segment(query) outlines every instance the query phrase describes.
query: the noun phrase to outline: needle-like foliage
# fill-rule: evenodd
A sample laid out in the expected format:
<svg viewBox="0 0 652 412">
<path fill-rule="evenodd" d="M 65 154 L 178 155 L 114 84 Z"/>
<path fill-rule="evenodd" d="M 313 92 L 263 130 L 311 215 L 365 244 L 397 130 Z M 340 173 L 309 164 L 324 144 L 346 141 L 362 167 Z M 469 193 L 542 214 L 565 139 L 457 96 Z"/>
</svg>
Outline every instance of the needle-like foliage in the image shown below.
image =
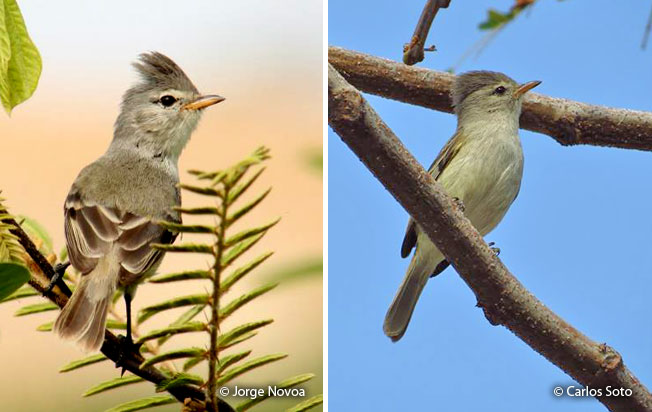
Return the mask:
<svg viewBox="0 0 652 412">
<path fill-rule="evenodd" d="M 191 184 L 180 184 L 181 189 L 197 194 L 206 199 L 206 204 L 198 207 L 181 207 L 176 209 L 187 219 L 202 219 L 200 223 L 184 224 L 162 221 L 158 223 L 173 232 L 180 234 L 193 234 L 193 241 L 187 240 L 180 236 L 174 245 L 157 244 L 152 247 L 171 253 L 199 254 L 210 259 L 210 267 L 188 268 L 180 272 L 156 275 L 147 281 L 154 284 L 171 283 L 187 289 L 185 281 L 204 282 L 195 292 L 166 297 L 163 301 L 141 308 L 133 320 L 132 333 L 137 342 L 142 343 L 141 352 L 146 359 L 140 367 L 155 367 L 169 377 L 155 387 L 155 392 L 163 392 L 180 385 L 196 385 L 205 391 L 205 402 L 197 407 L 210 411 L 217 411 L 218 389 L 249 372 L 286 358 L 288 354 L 276 353 L 250 358 L 252 351 L 242 346 L 263 328 L 273 323 L 272 319 L 255 319 L 228 329 L 222 329 L 223 322 L 244 306 L 275 288 L 277 283 L 262 284 L 234 297 L 227 294 L 239 281 L 255 272 L 273 253 L 267 252 L 246 259 L 242 256 L 259 242 L 279 220 L 275 219 L 252 227 L 243 227 L 247 215 L 262 203 L 272 189 L 267 189 L 256 195 L 246 195 L 247 201 L 241 200 L 265 170 L 262 165 L 270 156 L 267 148 L 259 148 L 253 154 L 229 168 L 212 172 L 193 170 L 189 172 L 197 180 Z M 173 396 L 163 394 L 127 402 L 115 407 L 110 411 L 134 411 L 177 402 Z M 140 377 L 128 375 L 92 385 L 82 396 L 90 396 L 145 381 Z M 117 291 L 110 307 L 107 328 L 117 332 L 125 329 L 125 317 L 114 307 L 122 295 Z M 174 346 L 175 337 L 187 333 L 203 333 L 206 338 L 206 345 L 187 347 Z M 103 354 L 96 354 L 72 362 L 62 367 L 60 372 L 68 372 L 108 360 Z M 21 316 L 57 310 L 57 305 L 35 301 L 20 308 L 14 315 Z M 147 322 L 161 313 L 182 308 L 182 313 L 166 326 L 146 329 Z M 279 382 L 275 387 L 279 391 L 288 391 L 313 378 L 313 374 L 303 374 Z M 321 404 L 323 399 L 319 396 L 299 400 L 293 410 L 307 410 Z M 233 408 L 244 412 L 275 394 L 267 394 L 245 401 Z M 37 295 L 30 287 L 23 287 L 12 294 L 7 300 L 26 298 Z M 205 376 L 190 373 L 190 369 L 207 362 L 208 372 Z M 65 277 L 72 290 L 80 276 L 69 270 Z M 19 256 L 23 249 L 11 246 L 14 239 L 8 236 L 5 249 Z M 52 321 L 38 326 L 38 331 L 52 331 Z"/>
</svg>

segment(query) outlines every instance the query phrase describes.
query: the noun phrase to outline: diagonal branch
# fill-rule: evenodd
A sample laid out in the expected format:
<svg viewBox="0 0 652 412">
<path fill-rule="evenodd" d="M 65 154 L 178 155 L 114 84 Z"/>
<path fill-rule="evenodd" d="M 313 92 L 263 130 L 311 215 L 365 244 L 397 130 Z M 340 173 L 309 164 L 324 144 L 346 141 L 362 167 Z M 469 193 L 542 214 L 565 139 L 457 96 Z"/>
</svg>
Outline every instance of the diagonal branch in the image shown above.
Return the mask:
<svg viewBox="0 0 652 412">
<path fill-rule="evenodd" d="M 58 286 L 46 293 L 45 287 L 54 273 L 54 269 L 47 260 L 39 251 L 28 236 L 14 219 L 8 218 L 1 221 L 15 227 L 9 231 L 18 237 L 19 242 L 39 267 L 42 272 L 33 272 L 29 284 L 35 289 L 61 308 L 65 306 L 72 292 L 65 286 L 63 292 Z M 121 360 L 121 364 L 132 373 L 155 384 L 158 384 L 169 378 L 156 368 L 152 366 L 140 367 L 144 359 L 140 354 L 134 353 L 123 354 L 121 344 L 117 336 L 106 329 L 104 342 L 100 351 L 108 358 L 114 362 Z M 187 399 L 203 402 L 206 395 L 201 389 L 192 385 L 177 385 L 167 391 L 182 403 Z M 234 409 L 224 401 L 219 398 L 219 411 L 224 412 L 230 412 Z M 0 208 L 0 214 L 8 214 L 6 210 Z"/>
<path fill-rule="evenodd" d="M 652 113 L 593 105 L 532 93 L 528 93 L 525 99 L 521 116 L 521 128 L 549 135 L 563 145 L 573 145 L 584 144 L 644 150 L 652 150 Z M 404 102 L 446 112 L 453 112 L 449 95 L 454 75 L 447 73 L 409 66 L 396 62 L 341 48 L 329 46 L 329 63 L 342 74 L 346 80 L 361 91 Z"/>
<path fill-rule="evenodd" d="M 449 5 L 451 0 L 427 0 L 410 42 L 404 46 L 403 62 L 408 65 L 413 65 L 424 60 L 424 48 L 427 37 L 433 21 L 440 8 L 447 8 Z"/>
<path fill-rule="evenodd" d="M 483 240 L 481 236 L 441 187 L 417 162 L 355 88 L 349 83 L 329 64 L 328 87 L 329 125 L 419 224 L 435 244 L 444 254 L 477 297 L 480 306 L 491 324 L 505 326 L 531 347 L 583 385 L 601 389 L 604 395 L 606 387 L 630 389 L 633 395 L 626 397 L 596 397 L 612 411 L 652 411 L 652 396 L 625 366 L 621 357 L 615 350 L 605 344 L 597 344 L 555 314 L 528 291 L 507 269 Z"/>
</svg>

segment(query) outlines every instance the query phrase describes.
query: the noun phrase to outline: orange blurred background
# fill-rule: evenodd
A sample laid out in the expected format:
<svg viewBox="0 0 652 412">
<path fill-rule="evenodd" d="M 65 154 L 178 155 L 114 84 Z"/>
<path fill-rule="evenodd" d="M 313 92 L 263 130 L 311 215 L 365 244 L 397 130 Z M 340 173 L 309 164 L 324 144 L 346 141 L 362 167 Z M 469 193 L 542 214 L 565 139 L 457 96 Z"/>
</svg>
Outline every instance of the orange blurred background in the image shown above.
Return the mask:
<svg viewBox="0 0 652 412">
<path fill-rule="evenodd" d="M 130 66 L 140 52 L 156 50 L 168 55 L 182 67 L 201 92 L 225 95 L 226 101 L 208 110 L 180 159 L 181 181 L 192 182 L 188 169 L 216 170 L 234 164 L 262 144 L 272 148 L 266 171 L 251 190 L 250 197 L 272 186 L 272 193 L 239 227 L 260 225 L 280 215 L 282 220 L 240 263 L 271 249 L 276 253 L 262 267 L 248 276 L 226 299 L 233 298 L 274 278 L 273 274 L 299 263 L 320 261 L 322 250 L 322 170 L 314 165 L 322 151 L 322 1 L 298 0 L 279 2 L 261 1 L 228 2 L 202 1 L 19 2 L 28 30 L 43 59 L 43 72 L 34 96 L 14 109 L 11 117 L 0 115 L 0 188 L 11 213 L 28 216 L 42 224 L 53 238 L 56 252 L 63 247 L 62 203 L 78 171 L 103 153 L 110 142 L 121 95 L 137 78 Z M 86 354 L 48 333 L 34 331 L 37 326 L 55 318 L 55 311 L 18 318 L 12 314 L 27 303 L 44 302 L 37 297 L 0 305 L 0 363 L 5 368 L 0 376 L 0 393 L 5 411 L 98 411 L 139 397 L 155 395 L 153 385 L 144 382 L 82 399 L 81 393 L 97 383 L 120 375 L 108 361 L 65 374 L 57 373 L 61 366 Z M 248 321 L 272 318 L 276 321 L 238 349 L 253 348 L 251 358 L 283 351 L 291 356 L 233 382 L 242 386 L 265 385 L 308 371 L 318 376 L 306 386 L 310 396 L 322 392 L 322 280 L 320 272 L 284 282 L 279 287 L 243 308 L 228 320 L 224 330 Z M 180 288 L 176 285 L 142 285 L 134 302 L 134 310 L 170 297 L 206 291 L 207 284 L 191 283 Z M 206 267 L 207 259 L 167 254 L 159 273 Z M 196 334 L 168 342 L 168 348 L 206 345 L 206 337 Z M 144 329 L 159 327 L 179 316 L 180 310 L 152 317 Z M 278 410 L 301 401 L 296 399 L 253 410 Z M 184 205 L 206 204 L 206 199 L 185 194 Z M 205 367 L 190 371 L 204 376 Z M 176 404 L 159 410 L 180 410 Z"/>
</svg>

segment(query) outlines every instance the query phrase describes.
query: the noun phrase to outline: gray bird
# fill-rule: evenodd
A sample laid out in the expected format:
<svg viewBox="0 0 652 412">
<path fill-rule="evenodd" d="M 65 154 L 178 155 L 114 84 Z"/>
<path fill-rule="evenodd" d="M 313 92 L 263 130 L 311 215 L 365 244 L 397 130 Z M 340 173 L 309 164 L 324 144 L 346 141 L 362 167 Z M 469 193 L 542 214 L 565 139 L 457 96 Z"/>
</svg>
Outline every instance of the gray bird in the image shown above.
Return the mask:
<svg viewBox="0 0 652 412">
<path fill-rule="evenodd" d="M 119 116 L 115 124 L 113 139 L 107 151 L 94 162 L 82 169 L 71 188 L 64 205 L 66 241 L 70 262 L 82 275 L 76 289 L 54 324 L 54 332 L 62 338 L 74 341 L 86 351 L 96 351 L 102 346 L 108 307 L 112 297 L 118 288 L 124 289 L 127 317 L 126 343 L 133 346 L 131 334 L 131 302 L 138 284 L 155 271 L 162 261 L 163 253 L 150 247 L 152 243 L 172 243 L 177 236 L 156 224 L 158 220 L 181 222 L 181 215 L 172 208 L 180 205 L 178 158 L 200 120 L 202 109 L 225 100 L 222 96 L 201 94 L 177 64 L 162 54 L 153 52 L 140 55 L 134 66 L 140 75 L 140 81 L 124 93 Z"/>
<path fill-rule="evenodd" d="M 483 236 L 495 228 L 502 219 L 519 192 L 523 169 L 523 153 L 518 133 L 522 99 L 525 93 L 538 85 L 540 81 L 533 81 L 520 85 L 502 73 L 483 71 L 474 71 L 457 76 L 452 89 L 453 103 L 458 120 L 456 132 L 443 148 L 429 169 L 429 173 L 439 182 L 448 194 L 463 203 L 465 215 Z M 410 217 L 401 250 L 402 257 L 407 257 L 416 245 L 416 250 L 402 282 L 386 315 L 383 328 L 386 335 L 396 342 L 404 335 L 418 299 L 429 277 L 437 275 L 449 265 L 444 256 L 415 222 Z"/>
</svg>

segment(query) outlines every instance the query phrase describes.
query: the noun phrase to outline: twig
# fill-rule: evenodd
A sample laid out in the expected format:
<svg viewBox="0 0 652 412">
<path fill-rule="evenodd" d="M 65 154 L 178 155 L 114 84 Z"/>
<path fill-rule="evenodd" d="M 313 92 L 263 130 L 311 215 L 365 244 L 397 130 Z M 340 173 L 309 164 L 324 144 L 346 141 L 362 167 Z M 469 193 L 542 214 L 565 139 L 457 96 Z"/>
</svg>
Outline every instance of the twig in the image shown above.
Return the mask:
<svg viewBox="0 0 652 412">
<path fill-rule="evenodd" d="M 532 295 L 508 270 L 484 241 L 477 231 L 441 187 L 419 164 L 356 89 L 346 82 L 333 66 L 329 65 L 328 86 L 328 110 L 329 124 L 333 129 L 417 222 L 452 264 L 477 297 L 479 304 L 491 324 L 505 326 L 531 347 L 583 385 L 603 389 L 602 394 L 606 393 L 605 387 L 630 389 L 633 395 L 626 397 L 596 397 L 612 411 L 652 411 L 652 396 L 625 366 L 620 355 L 606 344 L 597 344 L 555 314 Z"/>
<path fill-rule="evenodd" d="M 646 50 L 647 44 L 649 37 L 650 33 L 652 30 L 652 10 L 651 8 L 647 23 L 645 28 L 643 37 L 641 47 L 642 50 Z"/>
<path fill-rule="evenodd" d="M 403 62 L 409 65 L 413 65 L 424 60 L 424 51 L 435 51 L 435 46 L 425 49 L 425 42 L 433 21 L 439 9 L 448 7 L 451 0 L 427 0 L 410 42 L 404 46 Z"/>
<path fill-rule="evenodd" d="M 573 145 L 584 144 L 644 150 L 652 150 L 652 113 L 648 112 L 610 108 L 551 97 L 529 92 L 524 101 L 521 119 L 521 128 L 549 135 L 563 145 Z M 449 113 L 453 111 L 449 93 L 455 76 L 451 74 L 415 67 L 349 50 L 329 46 L 329 63 L 341 73 L 346 80 L 361 91 Z"/>
<path fill-rule="evenodd" d="M 218 341 L 218 332 L 220 325 L 219 311 L 220 307 L 220 287 L 222 272 L 224 268 L 222 263 L 225 238 L 227 225 L 226 220 L 228 209 L 229 187 L 225 184 L 220 211 L 221 217 L 214 250 L 216 251 L 215 260 L 212 270 L 212 274 L 213 288 L 211 302 L 211 318 L 209 324 L 210 344 L 208 364 L 209 362 L 209 375 L 206 387 L 206 393 L 207 397 L 206 408 L 208 412 L 217 412 L 215 405 L 215 401 L 217 394 L 219 373 L 218 364 L 219 360 Z"/>
<path fill-rule="evenodd" d="M 48 293 L 44 290 L 54 273 L 54 269 L 44 256 L 40 253 L 28 236 L 14 219 L 3 219 L 2 221 L 15 227 L 9 231 L 17 236 L 19 242 L 30 256 L 38 265 L 43 273 L 33 272 L 29 284 L 35 289 L 61 308 L 65 306 L 72 292 L 64 284 L 64 291 L 56 287 Z M 109 359 L 116 362 L 120 359 L 125 368 L 135 375 L 156 384 L 160 383 L 169 378 L 153 366 L 139 367 L 145 359 L 138 353 L 122 353 L 122 346 L 118 338 L 110 331 L 106 329 L 104 342 L 100 351 Z M 192 385 L 178 385 L 167 391 L 182 403 L 189 398 L 203 403 L 205 395 L 201 389 Z M 230 412 L 235 410 L 222 399 L 218 399 L 220 412 Z M 0 214 L 8 214 L 6 210 L 0 208 Z"/>
</svg>

